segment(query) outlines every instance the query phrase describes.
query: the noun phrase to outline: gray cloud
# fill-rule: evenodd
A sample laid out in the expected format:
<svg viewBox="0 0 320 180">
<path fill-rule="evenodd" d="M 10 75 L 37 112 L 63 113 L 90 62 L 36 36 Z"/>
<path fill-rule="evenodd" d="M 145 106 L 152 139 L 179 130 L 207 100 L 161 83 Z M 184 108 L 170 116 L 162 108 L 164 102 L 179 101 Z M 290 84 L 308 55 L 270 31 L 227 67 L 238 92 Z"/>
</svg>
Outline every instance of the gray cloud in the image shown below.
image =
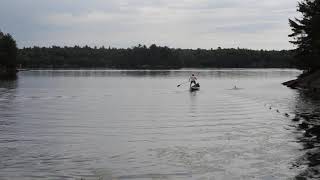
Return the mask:
<svg viewBox="0 0 320 180">
<path fill-rule="evenodd" d="M 288 19 L 297 16 L 296 10 L 296 2 L 291 0 L 272 0 L 266 1 L 248 0 L 147 0 L 30 0 L 1 0 L 0 13 L 0 29 L 14 35 L 20 47 L 26 46 L 77 45 L 87 44 L 100 46 L 129 47 L 140 43 L 149 45 L 155 43 L 172 47 L 192 48 L 239 47 L 261 49 L 287 49 L 293 47 L 288 42 L 287 36 L 290 32 L 288 25 Z"/>
</svg>

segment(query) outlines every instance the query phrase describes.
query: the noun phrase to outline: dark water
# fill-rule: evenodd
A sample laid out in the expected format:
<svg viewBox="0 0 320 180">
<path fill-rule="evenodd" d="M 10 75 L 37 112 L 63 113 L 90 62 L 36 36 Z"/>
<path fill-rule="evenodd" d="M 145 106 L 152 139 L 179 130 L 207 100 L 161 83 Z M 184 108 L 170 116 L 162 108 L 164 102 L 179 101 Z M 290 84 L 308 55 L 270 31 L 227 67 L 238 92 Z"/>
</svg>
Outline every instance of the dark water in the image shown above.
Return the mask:
<svg viewBox="0 0 320 180">
<path fill-rule="evenodd" d="M 315 177 L 318 173 L 309 174 L 313 158 L 307 154 L 316 148 L 316 142 L 309 142 L 300 124 L 319 110 L 319 101 L 301 92 L 284 87 L 280 83 L 295 78 L 300 71 L 274 69 L 266 70 L 244 69 L 226 69 L 220 70 L 141 71 L 120 71 L 114 70 L 88 71 L 30 71 L 20 72 L 16 81 L 0 81 L 0 179 L 173 179 L 286 179 L 302 177 Z M 187 86 L 176 87 L 179 83 L 185 81 L 192 72 L 200 79 L 201 91 L 189 92 Z M 316 122 L 316 117 L 308 121 Z M 231 89 L 236 85 L 238 89 Z M 300 119 L 292 121 L 295 117 Z"/>
</svg>

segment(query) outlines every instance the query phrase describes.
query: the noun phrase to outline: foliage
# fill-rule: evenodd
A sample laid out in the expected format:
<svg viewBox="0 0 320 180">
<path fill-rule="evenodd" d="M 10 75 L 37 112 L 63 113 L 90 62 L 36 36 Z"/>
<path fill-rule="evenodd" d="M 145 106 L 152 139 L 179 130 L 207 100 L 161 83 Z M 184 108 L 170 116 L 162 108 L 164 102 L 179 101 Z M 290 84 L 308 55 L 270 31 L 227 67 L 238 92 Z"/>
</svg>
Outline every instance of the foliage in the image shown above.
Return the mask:
<svg viewBox="0 0 320 180">
<path fill-rule="evenodd" d="M 301 69 L 310 70 L 320 69 L 320 0 L 304 0 L 298 3 L 297 11 L 303 15 L 301 19 L 296 18 L 293 20 L 289 19 L 289 25 L 291 26 L 293 33 L 288 36 L 294 38 L 294 40 L 290 42 L 297 46 L 295 52 L 298 60 L 298 65 Z"/>
<path fill-rule="evenodd" d="M 7 68 L 14 68 L 16 67 L 16 63 L 17 51 L 18 51 L 17 46 L 15 41 L 10 34 L 5 34 L 0 31 L 0 67 Z"/>
<path fill-rule="evenodd" d="M 207 49 L 177 49 L 166 47 L 161 47 L 154 44 L 149 47 L 144 45 L 140 45 L 130 48 L 125 49 L 98 47 L 92 48 L 87 46 L 81 47 L 77 46 L 71 47 L 59 47 L 55 46 L 51 47 L 42 47 L 24 48 L 20 50 L 18 58 L 20 64 L 27 68 L 113 68 L 136 69 L 156 69 L 189 67 L 222 68 L 284 68 L 293 67 L 291 63 L 293 60 L 291 51 L 270 51 L 260 50 L 238 49 L 222 49 L 222 48 L 206 50 Z"/>
</svg>

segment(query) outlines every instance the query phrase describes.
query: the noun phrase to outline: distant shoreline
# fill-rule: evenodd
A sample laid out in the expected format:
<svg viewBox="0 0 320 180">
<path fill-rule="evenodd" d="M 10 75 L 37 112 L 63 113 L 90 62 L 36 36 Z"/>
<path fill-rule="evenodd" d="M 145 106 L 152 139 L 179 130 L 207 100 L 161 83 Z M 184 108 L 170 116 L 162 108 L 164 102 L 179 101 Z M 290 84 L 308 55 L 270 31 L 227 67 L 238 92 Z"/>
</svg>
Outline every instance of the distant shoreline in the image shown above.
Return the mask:
<svg viewBox="0 0 320 180">
<path fill-rule="evenodd" d="M 109 48 L 99 47 L 101 48 L 92 48 L 87 46 L 83 47 L 76 46 L 72 47 L 42 47 L 24 48 L 18 50 L 18 64 L 21 64 L 21 68 L 69 69 L 72 68 L 101 68 L 124 69 L 169 69 L 192 68 L 295 68 L 294 57 L 292 50 L 283 50 L 279 51 L 273 50 L 265 50 L 235 49 L 225 49 L 221 48 L 213 49 L 181 49 L 158 46 L 154 44 L 148 47 L 141 45 L 134 47 L 125 49 Z"/>
<path fill-rule="evenodd" d="M 222 70 L 273 70 L 271 69 L 278 70 L 290 70 L 302 71 L 296 68 L 276 68 L 278 67 L 270 68 L 210 68 L 201 68 L 197 67 L 191 68 L 175 68 L 151 69 L 147 69 L 139 68 L 141 69 L 135 68 L 87 68 L 83 67 L 85 68 L 31 68 L 17 69 L 17 71 L 42 71 L 40 70 L 49 71 L 55 71 L 64 70 L 69 71 L 67 70 L 73 71 L 89 70 L 96 71 L 94 70 L 100 71 L 98 70 L 105 71 L 167 71 L 165 70 L 172 71 L 204 71 L 209 70 L 207 71 Z"/>
</svg>

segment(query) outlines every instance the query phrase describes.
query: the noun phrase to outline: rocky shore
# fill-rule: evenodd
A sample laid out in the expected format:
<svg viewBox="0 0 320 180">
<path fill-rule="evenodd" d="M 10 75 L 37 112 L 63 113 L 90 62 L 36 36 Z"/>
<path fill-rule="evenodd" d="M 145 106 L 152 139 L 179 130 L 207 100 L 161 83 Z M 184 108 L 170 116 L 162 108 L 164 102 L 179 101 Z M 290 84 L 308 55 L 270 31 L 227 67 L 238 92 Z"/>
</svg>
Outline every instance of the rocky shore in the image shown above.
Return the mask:
<svg viewBox="0 0 320 180">
<path fill-rule="evenodd" d="M 283 83 L 285 86 L 296 89 L 303 89 L 310 90 L 316 92 L 320 92 L 320 70 L 316 70 L 318 71 L 309 72 L 301 74 L 297 79 L 288 81 Z"/>
<path fill-rule="evenodd" d="M 301 172 L 295 179 L 303 180 L 312 179 L 320 179 L 320 120 L 320 112 L 318 108 L 306 108 L 304 103 L 299 103 L 296 107 L 296 116 L 291 120 L 297 123 L 297 129 L 302 132 L 302 136 L 297 139 L 301 142 L 303 146 L 302 150 L 306 153 L 295 161 L 294 166 L 301 167 L 305 167 Z M 306 102 L 314 105 L 310 107 L 319 107 L 320 103 L 320 70 L 310 72 L 305 72 L 300 75 L 297 79 L 288 81 L 283 83 L 285 86 L 296 89 L 301 89 L 304 91 L 299 91 L 302 98 Z"/>
</svg>

